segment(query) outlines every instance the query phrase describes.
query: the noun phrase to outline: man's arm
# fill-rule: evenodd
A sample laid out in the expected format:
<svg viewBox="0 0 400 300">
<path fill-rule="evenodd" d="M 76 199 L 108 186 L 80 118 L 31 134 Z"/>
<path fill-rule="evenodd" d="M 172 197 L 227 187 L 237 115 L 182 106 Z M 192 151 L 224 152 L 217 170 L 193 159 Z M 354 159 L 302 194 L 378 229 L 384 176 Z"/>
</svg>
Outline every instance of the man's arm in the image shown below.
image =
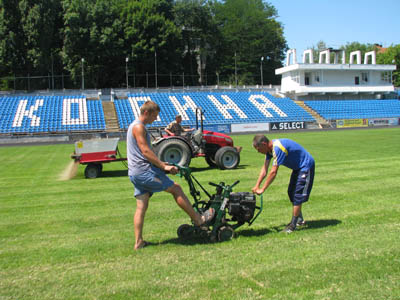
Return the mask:
<svg viewBox="0 0 400 300">
<path fill-rule="evenodd" d="M 257 188 L 258 190 L 260 185 L 261 184 L 265 177 L 268 171 L 270 160 L 265 160 L 263 165 L 260 171 L 259 176 L 257 180 L 256 184 L 251 191 L 256 192 Z"/>
<path fill-rule="evenodd" d="M 164 130 L 166 131 L 168 135 L 172 136 L 176 135 L 171 131 L 173 122 L 171 122 Z"/>
<path fill-rule="evenodd" d="M 138 146 L 142 153 L 145 158 L 154 165 L 160 169 L 164 171 L 169 172 L 173 174 L 177 174 L 178 170 L 176 167 L 167 164 L 158 159 L 158 158 L 152 150 L 147 144 L 145 128 L 143 124 L 139 124 L 135 126 L 134 125 L 132 132 L 133 137 L 136 139 Z"/>
<path fill-rule="evenodd" d="M 167 128 L 165 128 L 165 132 L 166 131 L 168 135 L 172 136 L 176 135 L 174 133 Z"/>
<path fill-rule="evenodd" d="M 277 165 L 273 165 L 271 168 L 271 170 L 268 175 L 266 180 L 262 188 L 257 189 L 255 192 L 259 195 L 263 193 L 270 185 L 274 180 L 277 174 L 279 166 Z"/>
</svg>

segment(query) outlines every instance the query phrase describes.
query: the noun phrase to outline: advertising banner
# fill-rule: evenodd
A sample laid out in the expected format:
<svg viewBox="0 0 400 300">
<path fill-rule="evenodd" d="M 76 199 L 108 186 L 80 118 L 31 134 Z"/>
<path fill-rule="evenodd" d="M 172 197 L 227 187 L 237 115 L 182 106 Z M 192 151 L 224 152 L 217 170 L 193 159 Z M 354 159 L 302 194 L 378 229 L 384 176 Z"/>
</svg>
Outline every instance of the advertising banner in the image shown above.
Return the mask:
<svg viewBox="0 0 400 300">
<path fill-rule="evenodd" d="M 340 119 L 342 120 L 337 120 L 336 125 L 337 128 L 343 128 L 362 127 L 368 127 L 368 119 Z"/>
<path fill-rule="evenodd" d="M 254 132 L 265 131 L 269 131 L 269 123 L 247 123 L 245 124 L 232 124 L 231 127 L 232 133 L 237 132 L 235 133 L 242 132 Z"/>
<path fill-rule="evenodd" d="M 292 130 L 305 129 L 306 127 L 306 126 L 305 122 L 301 121 L 303 122 L 277 122 L 271 123 L 271 130 Z"/>
<path fill-rule="evenodd" d="M 228 134 L 231 132 L 230 124 L 216 124 L 218 125 L 212 124 L 214 125 L 204 125 L 204 130 L 206 130 Z"/>
<path fill-rule="evenodd" d="M 379 119 L 369 119 L 369 126 L 394 126 L 399 124 L 399 120 L 396 118 L 381 118 Z"/>
</svg>

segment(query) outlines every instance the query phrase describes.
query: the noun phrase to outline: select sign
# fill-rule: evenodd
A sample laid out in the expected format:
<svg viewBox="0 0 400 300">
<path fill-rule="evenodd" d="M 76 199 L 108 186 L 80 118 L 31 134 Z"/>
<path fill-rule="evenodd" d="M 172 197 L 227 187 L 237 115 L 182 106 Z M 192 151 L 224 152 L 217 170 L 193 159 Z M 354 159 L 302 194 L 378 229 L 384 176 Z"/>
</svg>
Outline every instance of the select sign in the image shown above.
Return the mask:
<svg viewBox="0 0 400 300">
<path fill-rule="evenodd" d="M 276 123 L 271 123 L 271 130 L 291 130 L 304 129 L 305 127 L 305 122 L 274 122 Z"/>
</svg>

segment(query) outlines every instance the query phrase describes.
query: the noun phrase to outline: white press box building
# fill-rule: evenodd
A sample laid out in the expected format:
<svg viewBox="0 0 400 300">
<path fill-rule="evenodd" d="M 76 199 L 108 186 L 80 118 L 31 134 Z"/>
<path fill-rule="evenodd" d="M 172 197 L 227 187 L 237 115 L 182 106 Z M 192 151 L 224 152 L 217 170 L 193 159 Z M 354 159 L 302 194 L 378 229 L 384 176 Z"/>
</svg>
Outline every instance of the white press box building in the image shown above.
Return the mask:
<svg viewBox="0 0 400 300">
<path fill-rule="evenodd" d="M 292 49 L 288 50 L 286 60 L 286 66 L 275 70 L 276 75 L 282 75 L 280 92 L 286 96 L 296 100 L 335 99 L 377 99 L 390 97 L 389 95 L 394 92 L 394 87 L 392 83 L 392 72 L 397 69 L 395 65 L 376 65 L 376 51 L 365 52 L 363 64 L 361 61 L 361 51 L 357 51 L 351 52 L 348 59 L 344 50 L 335 50 L 330 48 L 319 53 L 319 63 L 313 63 L 313 51 L 310 49 L 303 52 L 302 63 L 297 63 L 296 50 Z"/>
</svg>

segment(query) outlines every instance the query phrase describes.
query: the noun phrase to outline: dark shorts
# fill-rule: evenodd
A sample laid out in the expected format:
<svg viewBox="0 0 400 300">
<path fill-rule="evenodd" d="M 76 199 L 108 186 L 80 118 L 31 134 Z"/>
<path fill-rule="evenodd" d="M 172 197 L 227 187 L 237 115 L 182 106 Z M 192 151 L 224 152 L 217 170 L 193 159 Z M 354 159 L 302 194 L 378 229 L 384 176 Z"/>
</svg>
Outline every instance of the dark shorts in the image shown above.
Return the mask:
<svg viewBox="0 0 400 300">
<path fill-rule="evenodd" d="M 304 171 L 297 170 L 292 172 L 288 189 L 288 193 L 290 201 L 296 206 L 308 201 L 312 188 L 314 179 L 315 165 L 310 170 Z"/>
<path fill-rule="evenodd" d="M 163 171 L 155 167 L 150 170 L 136 175 L 129 176 L 131 181 L 135 185 L 134 197 L 148 193 L 151 195 L 156 192 L 164 191 L 173 185 L 174 183 Z"/>
</svg>

